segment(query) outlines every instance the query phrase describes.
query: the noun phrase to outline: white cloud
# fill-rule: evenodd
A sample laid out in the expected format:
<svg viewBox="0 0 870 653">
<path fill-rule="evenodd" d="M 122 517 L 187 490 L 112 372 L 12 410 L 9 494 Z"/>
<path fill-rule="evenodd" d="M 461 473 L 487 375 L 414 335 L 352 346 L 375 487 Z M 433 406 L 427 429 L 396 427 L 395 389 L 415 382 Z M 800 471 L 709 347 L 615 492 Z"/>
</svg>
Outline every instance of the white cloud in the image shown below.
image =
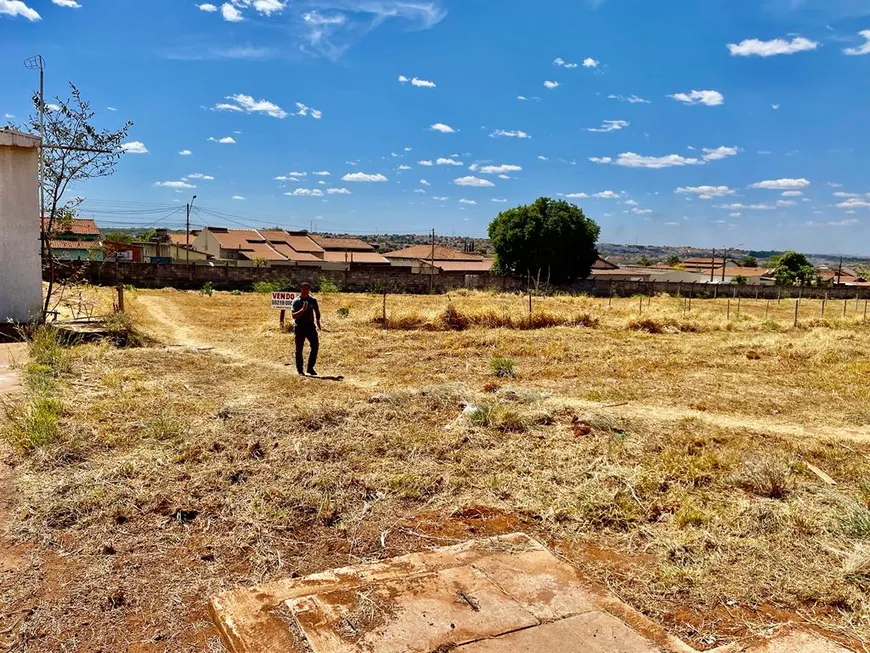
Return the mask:
<svg viewBox="0 0 870 653">
<path fill-rule="evenodd" d="M 594 197 L 602 199 L 618 199 L 620 195 L 610 190 L 606 190 L 595 194 Z"/>
<path fill-rule="evenodd" d="M 259 100 L 255 100 L 252 96 L 243 94 L 234 94 L 225 98 L 234 102 L 237 104 L 223 103 L 215 105 L 214 110 L 223 111 L 234 111 L 250 113 L 261 113 L 276 118 L 283 119 L 289 114 L 279 106 L 265 99 Z"/>
<path fill-rule="evenodd" d="M 411 79 L 401 75 L 397 78 L 400 83 L 409 83 L 415 87 L 434 88 L 437 86 L 434 82 L 422 79 L 415 77 Z"/>
<path fill-rule="evenodd" d="M 786 191 L 781 194 L 784 197 L 799 197 L 803 195 L 803 191 Z"/>
<path fill-rule="evenodd" d="M 352 194 L 350 190 L 346 188 L 341 187 L 339 188 L 327 188 L 326 193 L 331 195 L 335 194 L 339 194 L 346 195 Z"/>
<path fill-rule="evenodd" d="M 192 151 L 187 149 L 185 149 L 178 152 L 178 154 L 182 156 L 188 156 L 192 155 Z"/>
<path fill-rule="evenodd" d="M 843 51 L 844 54 L 851 56 L 863 55 L 870 54 L 870 30 L 862 30 L 858 34 L 865 39 L 865 43 L 856 48 L 845 48 Z"/>
<path fill-rule="evenodd" d="M 820 44 L 804 37 L 796 36 L 790 41 L 779 38 L 768 41 L 763 41 L 756 39 L 746 39 L 737 44 L 728 44 L 727 48 L 732 56 L 739 56 L 748 57 L 752 56 L 767 57 L 779 55 L 791 55 L 799 52 L 816 50 Z"/>
<path fill-rule="evenodd" d="M 739 203 L 731 203 L 733 204 L 716 205 L 716 208 L 735 210 L 773 210 L 777 207 L 771 205 L 762 203 L 760 204 L 754 204 L 746 205 Z"/>
<path fill-rule="evenodd" d="M 209 180 L 214 180 L 213 176 L 200 173 L 194 173 L 186 176 L 185 179 L 190 179 Z"/>
<path fill-rule="evenodd" d="M 435 160 L 436 165 L 440 165 L 463 166 L 464 163 L 456 159 L 451 157 L 447 158 L 441 157 Z"/>
<path fill-rule="evenodd" d="M 233 195 L 231 199 L 234 200 L 242 201 L 245 200 L 245 197 L 240 195 Z"/>
<path fill-rule="evenodd" d="M 547 80 L 543 84 L 545 87 L 551 90 L 556 88 L 561 85 L 559 83 L 555 81 L 551 81 Z"/>
<path fill-rule="evenodd" d="M 638 204 L 639 203 L 634 200 L 630 199 L 623 202 L 626 205 L 633 206 L 637 206 Z"/>
<path fill-rule="evenodd" d="M 615 161 L 608 157 L 591 157 L 590 161 L 602 164 L 612 164 L 624 167 L 637 168 L 659 169 L 671 167 L 680 167 L 690 165 L 703 165 L 704 161 L 694 158 L 689 158 L 674 154 L 658 157 L 644 156 L 631 152 L 627 152 L 618 155 Z"/>
<path fill-rule="evenodd" d="M 538 155 L 537 159 L 543 161 L 547 161 L 550 159 L 546 156 L 542 155 Z"/>
<path fill-rule="evenodd" d="M 826 182 L 828 186 L 834 188 L 838 188 L 842 187 L 842 184 L 841 183 L 831 182 Z"/>
<path fill-rule="evenodd" d="M 650 104 L 650 101 L 640 97 L 636 95 L 627 96 L 611 94 L 612 95 L 608 95 L 608 99 L 613 99 L 634 104 Z"/>
<path fill-rule="evenodd" d="M 401 164 L 395 169 L 398 171 L 404 171 L 412 169 L 411 166 L 409 166 L 405 164 Z"/>
<path fill-rule="evenodd" d="M 676 193 L 697 195 L 701 200 L 708 200 L 714 197 L 720 197 L 728 195 L 733 195 L 736 191 L 726 186 L 707 186 L 687 187 L 680 187 L 675 190 Z"/>
<path fill-rule="evenodd" d="M 148 153 L 148 149 L 146 147 L 142 142 L 137 141 L 134 141 L 121 144 L 120 148 L 124 153 L 131 154 L 144 154 Z"/>
<path fill-rule="evenodd" d="M 597 68 L 600 62 L 592 58 L 586 58 L 583 62 L 583 67 L 588 68 Z"/>
<path fill-rule="evenodd" d="M 307 196 L 324 197 L 324 192 L 320 189 L 316 189 L 298 188 L 293 191 L 285 192 L 284 195 L 291 196 Z"/>
<path fill-rule="evenodd" d="M 182 180 L 179 181 L 167 181 L 155 182 L 154 185 L 156 187 L 160 187 L 174 189 L 192 189 L 197 187 Z"/>
<path fill-rule="evenodd" d="M 838 221 L 818 222 L 810 221 L 803 223 L 807 226 L 816 227 L 842 227 L 851 226 L 859 223 L 858 219 L 846 219 Z"/>
<path fill-rule="evenodd" d="M 461 199 L 460 198 L 459 203 L 464 204 L 472 205 L 476 205 L 477 203 L 475 200 Z"/>
<path fill-rule="evenodd" d="M 860 197 L 860 194 L 840 191 L 833 193 L 833 196 L 839 198 L 855 198 Z"/>
<path fill-rule="evenodd" d="M 729 217 L 735 218 L 743 216 L 742 215 L 742 213 L 738 212 L 733 212 L 729 214 Z"/>
<path fill-rule="evenodd" d="M 560 57 L 555 59 L 552 63 L 554 66 L 561 67 L 568 69 L 573 69 L 578 67 L 578 63 L 569 63 Z"/>
<path fill-rule="evenodd" d="M 482 174 L 505 174 L 505 173 L 522 171 L 522 167 L 518 165 L 509 164 L 481 166 L 477 164 L 474 164 L 468 167 L 472 172 L 479 172 Z"/>
<path fill-rule="evenodd" d="M 835 205 L 838 208 L 845 209 L 866 208 L 870 208 L 870 202 L 866 201 L 862 199 L 854 198 L 850 198 L 842 202 Z"/>
<path fill-rule="evenodd" d="M 307 172 L 300 172 L 292 171 L 294 172 L 289 172 L 286 174 L 290 177 L 307 177 Z"/>
<path fill-rule="evenodd" d="M 499 174 L 498 177 L 505 180 L 511 179 L 512 178 L 508 175 L 504 174 Z"/>
<path fill-rule="evenodd" d="M 496 184 L 488 180 L 472 176 L 467 176 L 465 177 L 458 178 L 453 181 L 455 185 L 471 187 L 492 187 Z"/>
<path fill-rule="evenodd" d="M 216 5 L 209 3 L 205 3 L 195 6 L 202 11 L 211 13 L 215 12 L 219 9 Z"/>
<path fill-rule="evenodd" d="M 588 198 L 589 196 L 588 194 L 581 192 L 577 193 L 570 193 L 565 195 L 565 197 L 574 199 L 581 198 Z"/>
<path fill-rule="evenodd" d="M 779 104 L 772 104 L 771 107 L 773 110 L 777 110 L 779 109 L 781 105 Z"/>
<path fill-rule="evenodd" d="M 435 123 L 428 128 L 432 131 L 437 131 L 443 133 L 455 133 L 456 130 L 449 126 L 443 123 Z"/>
<path fill-rule="evenodd" d="M 317 171 L 313 172 L 313 175 L 320 176 L 330 176 L 330 172 L 329 171 L 321 170 L 322 171 Z"/>
<path fill-rule="evenodd" d="M 721 146 L 715 149 L 707 148 L 703 148 L 703 157 L 704 161 L 712 161 L 721 160 L 731 156 L 735 156 L 739 153 L 740 149 L 736 147 L 731 147 Z"/>
<path fill-rule="evenodd" d="M 297 106 L 298 110 L 295 115 L 302 116 L 304 117 L 309 115 L 315 119 L 321 119 L 322 115 L 322 111 L 312 108 L 300 102 L 295 102 L 296 107 Z"/>
<path fill-rule="evenodd" d="M 239 22 L 244 20 L 244 19 L 241 13 L 236 7 L 229 3 L 224 3 L 221 7 L 221 13 L 224 20 L 230 22 Z"/>
<path fill-rule="evenodd" d="M 520 130 L 512 131 L 514 130 L 508 131 L 500 129 L 497 129 L 488 136 L 495 138 L 498 137 L 509 137 L 523 139 L 527 139 L 532 138 L 525 132 Z"/>
<path fill-rule="evenodd" d="M 705 90 L 701 91 L 693 90 L 689 93 L 677 93 L 667 96 L 673 99 L 690 105 L 703 104 L 707 106 L 718 106 L 724 104 L 724 97 L 720 92 L 713 90 Z"/>
<path fill-rule="evenodd" d="M 47 111 L 54 111 L 52 112 L 60 111 L 60 106 L 56 104 L 50 103 L 46 103 L 45 107 Z M 4 0 L 0 0 L 1 3 Z"/>
<path fill-rule="evenodd" d="M 40 14 L 28 6 L 20 0 L 0 0 L 0 15 L 8 15 L 13 17 L 20 16 L 32 22 L 41 20 Z"/>
<path fill-rule="evenodd" d="M 810 182 L 807 180 L 802 178 L 798 179 L 786 179 L 771 180 L 767 180 L 755 183 L 750 186 L 750 188 L 759 189 L 782 190 L 797 190 L 809 186 Z"/>
<path fill-rule="evenodd" d="M 385 182 L 389 180 L 381 173 L 371 174 L 363 173 L 362 171 L 357 173 L 351 173 L 345 174 L 342 178 L 343 181 L 350 182 Z"/>
<path fill-rule="evenodd" d="M 592 132 L 608 132 L 620 130 L 629 126 L 629 122 L 622 120 L 604 120 L 601 127 L 597 128 L 588 128 L 587 131 Z"/>
<path fill-rule="evenodd" d="M 418 160 L 418 165 L 429 167 L 434 165 L 433 161 L 429 160 L 420 160 L 419 162 Z"/>
<path fill-rule="evenodd" d="M 416 189 L 412 192 L 416 193 L 421 194 L 426 194 L 426 190 L 422 189 Z"/>
<path fill-rule="evenodd" d="M 56 5 L 67 8 L 81 8 L 81 5 L 75 0 L 51 0 Z"/>
<path fill-rule="evenodd" d="M 419 183 L 422 185 L 429 186 L 431 185 L 429 181 L 425 179 L 420 179 Z"/>
<path fill-rule="evenodd" d="M 631 209 L 631 213 L 638 215 L 648 215 L 653 213 L 654 212 L 650 209 L 640 209 L 635 207 Z"/>
<path fill-rule="evenodd" d="M 495 198 L 491 198 L 490 202 L 501 203 L 507 203 L 508 201 L 507 199 Z"/>
<path fill-rule="evenodd" d="M 229 136 L 218 139 L 210 136 L 207 140 L 210 142 L 215 142 L 223 144 L 235 144 L 236 142 L 234 138 Z"/>
<path fill-rule="evenodd" d="M 283 0 L 254 0 L 253 3 L 254 8 L 260 13 L 268 16 L 274 13 L 282 11 L 286 7 L 286 2 Z"/>
<path fill-rule="evenodd" d="M 776 206 L 781 207 L 785 207 L 792 206 L 796 205 L 796 202 L 792 200 L 779 200 L 776 202 Z"/>
<path fill-rule="evenodd" d="M 438 201 L 444 201 L 449 200 L 449 197 L 443 196 L 433 196 L 433 198 L 431 199 Z"/>
</svg>

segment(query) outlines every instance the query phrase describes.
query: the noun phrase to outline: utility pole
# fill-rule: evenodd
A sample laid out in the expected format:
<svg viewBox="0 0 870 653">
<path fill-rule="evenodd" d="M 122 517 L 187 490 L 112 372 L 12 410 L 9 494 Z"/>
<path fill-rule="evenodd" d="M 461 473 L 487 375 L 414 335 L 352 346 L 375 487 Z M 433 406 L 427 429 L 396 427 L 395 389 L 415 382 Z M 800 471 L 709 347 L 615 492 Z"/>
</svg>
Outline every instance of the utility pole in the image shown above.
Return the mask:
<svg viewBox="0 0 870 653">
<path fill-rule="evenodd" d="M 186 262 L 189 266 L 190 260 L 190 215 L 193 202 L 198 197 L 194 194 L 190 202 L 186 204 Z"/>
<path fill-rule="evenodd" d="M 715 264 L 715 248 L 714 248 L 712 253 L 711 260 L 711 267 L 710 280 L 711 284 L 714 280 Z"/>
<path fill-rule="evenodd" d="M 46 235 L 43 221 L 45 217 L 45 195 L 44 170 L 45 166 L 44 161 L 45 140 L 44 117 L 45 108 L 44 87 L 44 76 L 45 60 L 41 55 L 37 55 L 26 60 L 24 66 L 28 69 L 39 69 L 39 132 L 40 140 L 38 177 L 40 196 L 40 230 L 43 241 L 41 244 L 41 254 L 43 258 L 46 253 L 46 246 L 44 240 Z"/>
<path fill-rule="evenodd" d="M 721 281 L 724 285 L 725 277 L 725 271 L 727 260 L 726 262 L 728 251 L 728 247 L 724 250 L 722 262 L 723 260 L 722 268 Z"/>
<path fill-rule="evenodd" d="M 836 285 L 840 285 L 842 270 L 843 257 L 841 255 L 839 262 L 839 264 L 837 274 L 837 280 Z"/>
<path fill-rule="evenodd" d="M 431 238 L 431 259 L 430 282 L 430 294 L 434 288 L 434 276 L 435 244 L 435 230 L 433 227 Z"/>
</svg>

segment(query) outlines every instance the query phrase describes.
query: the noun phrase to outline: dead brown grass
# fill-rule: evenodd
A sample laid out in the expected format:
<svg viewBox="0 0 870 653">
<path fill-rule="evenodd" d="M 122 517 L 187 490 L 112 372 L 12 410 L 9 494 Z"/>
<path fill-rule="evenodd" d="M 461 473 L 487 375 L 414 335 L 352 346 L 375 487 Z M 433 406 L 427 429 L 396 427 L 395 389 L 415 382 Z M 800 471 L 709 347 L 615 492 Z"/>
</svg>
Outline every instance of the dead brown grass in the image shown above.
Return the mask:
<svg viewBox="0 0 870 653">
<path fill-rule="evenodd" d="M 224 588 L 391 555 L 450 540 L 454 522 L 471 509 L 512 516 L 505 527 L 522 528 L 548 540 L 635 606 L 699 645 L 717 643 L 771 623 L 763 618 L 743 624 L 714 620 L 700 629 L 678 617 L 688 605 L 717 614 L 723 607 L 770 605 L 803 616 L 853 643 L 870 639 L 864 523 L 849 516 L 870 497 L 870 480 L 865 350 L 870 334 L 858 325 L 771 330 L 755 316 L 728 328 L 712 328 L 716 307 L 692 305 L 698 332 L 653 333 L 628 327 L 637 318 L 637 302 L 563 298 L 534 299 L 543 314 L 567 316 L 587 313 L 600 321 L 597 329 L 561 326 L 530 331 L 466 322 L 462 328 L 392 330 L 371 323 L 381 297 L 334 295 L 320 297 L 324 316 L 322 372 L 345 373 L 344 384 L 298 378 L 284 366 L 291 346 L 261 297 L 164 292 L 141 293 L 129 302 L 138 326 L 168 345 L 122 351 L 104 344 L 74 348 L 70 374 L 59 390 L 66 410 L 61 424 L 76 447 L 74 458 L 30 456 L 19 464 L 19 503 L 10 530 L 20 542 L 36 545 L 35 561 L 0 589 L 5 604 L 40 603 L 17 635 L 32 650 L 120 650 L 149 641 L 158 650 L 199 651 L 213 634 L 203 619 L 205 597 Z M 459 315 L 528 315 L 527 298 L 471 293 L 451 299 Z M 424 325 L 446 318 L 443 297 L 390 298 L 388 321 L 416 314 Z M 492 358 L 512 358 L 516 377 L 492 383 Z M 684 320 L 679 302 L 657 309 L 654 320 Z M 827 471 L 839 484 L 829 487 L 807 469 L 806 462 Z M 583 556 L 581 545 L 610 549 L 610 557 Z M 421 532 L 421 514 L 436 525 Z"/>
</svg>

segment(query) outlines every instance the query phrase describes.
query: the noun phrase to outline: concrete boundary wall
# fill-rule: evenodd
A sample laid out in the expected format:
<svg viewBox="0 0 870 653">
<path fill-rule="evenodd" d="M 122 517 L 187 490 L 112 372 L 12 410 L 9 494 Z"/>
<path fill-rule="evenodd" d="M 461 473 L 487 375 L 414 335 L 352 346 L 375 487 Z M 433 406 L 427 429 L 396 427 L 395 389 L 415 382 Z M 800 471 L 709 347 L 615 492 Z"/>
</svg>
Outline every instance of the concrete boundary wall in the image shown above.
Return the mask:
<svg viewBox="0 0 870 653">
<path fill-rule="evenodd" d="M 359 292 L 438 293 L 464 288 L 513 292 L 528 291 L 527 279 L 495 275 L 488 273 L 468 275 L 462 273 L 444 272 L 433 275 L 415 273 L 404 267 L 369 266 L 356 263 L 346 270 L 324 270 L 303 266 L 241 267 L 230 265 L 159 264 L 91 261 L 61 263 L 56 274 L 61 278 L 79 275 L 93 283 L 100 285 L 128 284 L 144 288 L 200 289 L 208 281 L 218 290 L 249 290 L 256 281 L 289 281 L 295 288 L 303 281 L 309 281 L 316 288 L 321 280 L 328 279 L 336 283 L 342 290 Z M 870 286 L 799 287 L 648 281 L 604 280 L 592 278 L 558 290 L 578 294 L 586 294 L 601 297 L 667 294 L 700 298 L 724 297 L 762 299 L 870 299 Z"/>
</svg>

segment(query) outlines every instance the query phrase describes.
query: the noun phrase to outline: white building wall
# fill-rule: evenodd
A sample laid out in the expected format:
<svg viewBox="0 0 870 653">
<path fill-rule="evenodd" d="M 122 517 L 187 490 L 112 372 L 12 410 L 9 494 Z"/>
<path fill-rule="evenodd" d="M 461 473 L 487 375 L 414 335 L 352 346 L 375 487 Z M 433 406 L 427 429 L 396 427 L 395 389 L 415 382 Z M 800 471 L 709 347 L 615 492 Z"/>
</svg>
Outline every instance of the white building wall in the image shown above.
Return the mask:
<svg viewBox="0 0 870 653">
<path fill-rule="evenodd" d="M 0 130 L 0 323 L 33 321 L 41 316 L 42 301 L 39 214 L 38 197 L 38 138 L 17 132 Z"/>
</svg>

